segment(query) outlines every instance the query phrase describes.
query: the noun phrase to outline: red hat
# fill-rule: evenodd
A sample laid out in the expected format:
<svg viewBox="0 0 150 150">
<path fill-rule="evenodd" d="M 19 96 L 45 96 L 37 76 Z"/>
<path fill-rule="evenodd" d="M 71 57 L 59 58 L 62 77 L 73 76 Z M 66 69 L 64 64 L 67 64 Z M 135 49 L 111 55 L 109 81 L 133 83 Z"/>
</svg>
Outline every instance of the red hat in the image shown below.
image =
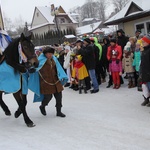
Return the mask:
<svg viewBox="0 0 150 150">
<path fill-rule="evenodd" d="M 142 40 L 147 43 L 150 44 L 150 36 L 147 35 L 143 37 Z"/>
</svg>

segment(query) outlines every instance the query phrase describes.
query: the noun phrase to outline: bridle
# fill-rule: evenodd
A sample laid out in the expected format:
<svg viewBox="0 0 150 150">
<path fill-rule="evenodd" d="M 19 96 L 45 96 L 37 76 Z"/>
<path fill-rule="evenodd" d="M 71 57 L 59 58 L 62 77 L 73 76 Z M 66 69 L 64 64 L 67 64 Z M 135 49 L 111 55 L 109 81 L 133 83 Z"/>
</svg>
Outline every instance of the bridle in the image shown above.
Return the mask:
<svg viewBox="0 0 150 150">
<path fill-rule="evenodd" d="M 34 68 L 35 68 L 33 64 L 30 62 L 33 58 L 37 58 L 36 54 L 34 53 L 33 55 L 29 56 L 27 56 L 24 52 L 24 51 L 21 41 L 20 41 L 18 46 L 19 58 L 20 58 L 19 61 L 20 64 L 25 64 L 25 68 L 29 71 Z"/>
</svg>

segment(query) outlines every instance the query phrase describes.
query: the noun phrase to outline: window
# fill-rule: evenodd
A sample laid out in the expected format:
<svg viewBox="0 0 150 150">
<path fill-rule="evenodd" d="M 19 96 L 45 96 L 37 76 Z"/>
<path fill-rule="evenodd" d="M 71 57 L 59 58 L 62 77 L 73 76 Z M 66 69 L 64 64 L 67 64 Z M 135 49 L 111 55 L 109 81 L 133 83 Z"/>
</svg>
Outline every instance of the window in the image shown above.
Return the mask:
<svg viewBox="0 0 150 150">
<path fill-rule="evenodd" d="M 137 24 L 136 26 L 136 30 L 140 30 L 144 35 L 145 33 L 144 23 L 141 24 Z"/>
<path fill-rule="evenodd" d="M 61 18 L 60 21 L 61 23 L 65 23 L 65 19 L 63 18 Z"/>
<path fill-rule="evenodd" d="M 150 22 L 146 22 L 147 33 L 150 34 Z"/>
<path fill-rule="evenodd" d="M 140 31 L 144 34 L 149 34 L 150 32 L 150 20 L 147 21 L 135 24 L 135 31 L 138 30 L 142 30 Z"/>
</svg>

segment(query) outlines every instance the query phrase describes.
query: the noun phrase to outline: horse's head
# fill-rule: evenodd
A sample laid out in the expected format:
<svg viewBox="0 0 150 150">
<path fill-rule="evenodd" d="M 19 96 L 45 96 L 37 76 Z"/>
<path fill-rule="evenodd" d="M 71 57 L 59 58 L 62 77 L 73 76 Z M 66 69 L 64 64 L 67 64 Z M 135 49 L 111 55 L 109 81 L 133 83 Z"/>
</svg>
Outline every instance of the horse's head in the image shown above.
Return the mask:
<svg viewBox="0 0 150 150">
<path fill-rule="evenodd" d="M 33 68 L 37 68 L 39 63 L 36 55 L 35 52 L 33 43 L 31 41 L 31 35 L 27 37 L 26 38 L 22 32 L 20 39 L 20 44 L 19 42 L 21 49 L 21 53 L 19 54 L 23 56 L 20 58 L 24 59 L 22 58 L 26 59 L 24 61 L 26 69 L 30 71 L 31 70 L 33 69 L 34 70 Z"/>
</svg>

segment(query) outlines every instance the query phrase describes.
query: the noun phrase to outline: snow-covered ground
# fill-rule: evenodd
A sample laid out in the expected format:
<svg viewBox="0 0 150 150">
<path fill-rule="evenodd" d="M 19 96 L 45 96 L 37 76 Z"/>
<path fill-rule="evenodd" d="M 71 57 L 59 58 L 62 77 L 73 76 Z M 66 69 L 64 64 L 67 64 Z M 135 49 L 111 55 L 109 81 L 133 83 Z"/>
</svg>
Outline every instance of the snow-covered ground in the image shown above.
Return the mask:
<svg viewBox="0 0 150 150">
<path fill-rule="evenodd" d="M 15 119 L 13 115 L 9 117 L 5 116 L 2 110 L 0 108 L 0 150 L 148 150 L 150 146 L 150 108 L 140 106 L 143 100 L 142 93 L 137 91 L 136 88 L 132 89 L 127 89 L 127 83 L 124 84 L 119 90 L 115 90 L 111 88 L 106 89 L 106 82 L 100 86 L 100 92 L 95 94 L 84 94 L 80 95 L 76 92 L 66 87 L 63 93 L 63 106 L 62 112 L 68 116 L 65 118 L 60 118 L 55 116 L 56 113 L 55 108 L 55 100 L 53 99 L 47 108 L 47 116 L 44 116 L 40 113 L 39 108 L 40 103 L 32 103 L 33 93 L 29 91 L 27 110 L 30 117 L 36 125 L 35 127 L 31 128 L 26 127 L 22 117 Z M 17 105 L 14 99 L 11 94 L 9 95 L 4 95 L 5 102 L 7 103 L 12 113 L 12 114 L 17 110 Z"/>
</svg>

